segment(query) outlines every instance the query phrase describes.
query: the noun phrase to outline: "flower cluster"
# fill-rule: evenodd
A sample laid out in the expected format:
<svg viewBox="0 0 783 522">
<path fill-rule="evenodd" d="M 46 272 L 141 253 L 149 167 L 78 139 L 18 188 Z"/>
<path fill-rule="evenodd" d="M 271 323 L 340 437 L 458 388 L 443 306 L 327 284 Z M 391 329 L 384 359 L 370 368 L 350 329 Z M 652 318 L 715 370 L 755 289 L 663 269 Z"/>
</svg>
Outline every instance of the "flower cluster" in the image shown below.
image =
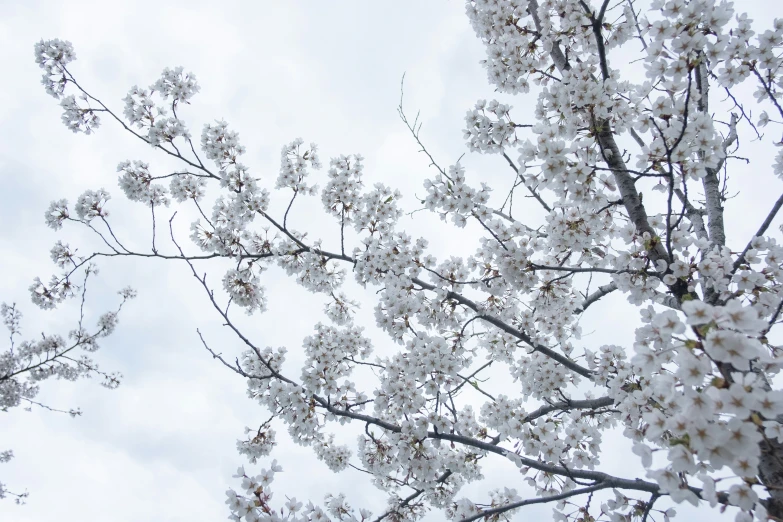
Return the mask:
<svg viewBox="0 0 783 522">
<path fill-rule="evenodd" d="M 100 120 L 94 109 L 89 107 L 89 101 L 86 95 L 79 97 L 88 107 L 81 107 L 74 95 L 64 97 L 61 101 L 60 104 L 64 111 L 62 116 L 62 120 L 66 127 L 73 131 L 74 133 L 83 132 L 88 135 L 100 126 Z"/>
<path fill-rule="evenodd" d="M 35 60 L 39 67 L 45 70 L 42 80 L 44 86 L 47 93 L 58 99 L 63 95 L 66 84 L 68 80 L 65 66 L 69 63 L 75 60 L 75 54 L 71 42 L 56 39 L 46 41 L 42 40 L 35 44 Z"/>
<path fill-rule="evenodd" d="M 200 91 L 200 87 L 197 83 L 194 73 L 184 73 L 184 68 L 180 66 L 173 69 L 165 68 L 160 77 L 150 88 L 153 92 L 158 91 L 164 100 L 171 99 L 173 104 L 182 103 L 188 103 L 193 96 Z"/>
<path fill-rule="evenodd" d="M 69 218 L 68 204 L 66 199 L 60 199 L 51 203 L 45 214 L 45 221 L 47 225 L 54 230 L 60 230 L 64 221 Z"/>
<path fill-rule="evenodd" d="M 245 428 L 246 440 L 239 440 L 237 443 L 237 451 L 241 454 L 246 455 L 249 461 L 254 464 L 262 457 L 269 455 L 276 445 L 275 430 L 266 425 L 262 425 L 258 430 L 252 430 L 247 427 Z"/>
<path fill-rule="evenodd" d="M 149 171 L 149 164 L 139 161 L 123 161 L 117 166 L 117 171 L 122 173 L 119 178 L 119 185 L 129 200 L 134 201 L 142 202 L 152 207 L 164 205 L 168 206 L 169 201 L 166 195 L 166 189 L 161 185 L 151 183 L 153 178 Z"/>
<path fill-rule="evenodd" d="M 227 165 L 232 164 L 236 164 L 239 156 L 245 153 L 245 147 L 239 144 L 238 133 L 228 129 L 228 125 L 225 121 L 221 120 L 214 125 L 208 124 L 204 126 L 201 137 L 201 148 L 205 153 L 207 158 L 213 160 L 222 169 Z"/>
<path fill-rule="evenodd" d="M 290 522 L 325 521 L 330 519 L 330 514 L 336 521 L 347 522 L 364 522 L 370 519 L 372 512 L 362 509 L 357 512 L 347 503 L 344 495 L 325 497 L 326 509 L 309 502 L 305 506 L 294 497 L 288 498 L 282 507 L 274 508 L 271 503 L 273 495 L 271 485 L 274 480 L 275 474 L 284 471 L 274 459 L 269 469 L 262 469 L 258 475 L 252 476 L 247 474 L 243 467 L 238 468 L 234 478 L 241 479 L 242 495 L 230 488 L 226 493 L 227 498 L 226 502 L 231 512 L 230 520 L 238 522 L 260 522 L 264 520 L 276 520 Z"/>
<path fill-rule="evenodd" d="M 102 189 L 96 190 L 88 190 L 78 197 L 75 208 L 78 219 L 88 222 L 97 217 L 104 218 L 110 214 L 105 208 L 108 201 L 111 197 L 108 192 Z"/>
<path fill-rule="evenodd" d="M 229 270 L 225 275 L 223 279 L 223 287 L 229 295 L 233 302 L 245 309 L 249 316 L 256 310 L 263 312 L 266 308 L 266 299 L 263 288 L 259 283 L 259 279 L 252 269 L 248 267 L 249 268 Z"/>
<path fill-rule="evenodd" d="M 302 385 L 310 392 L 314 394 L 324 394 L 335 397 L 334 401 L 345 401 L 340 396 L 346 394 L 355 395 L 356 391 L 352 382 L 346 381 L 340 383 L 339 379 L 350 376 L 353 369 L 356 364 L 356 357 L 367 359 L 372 350 L 369 340 L 362 336 L 362 328 L 351 326 L 341 330 L 319 323 L 316 326 L 316 335 L 305 338 L 303 344 L 305 349 L 306 359 L 301 378 Z"/>
<path fill-rule="evenodd" d="M 487 105 L 486 100 L 478 100 L 473 111 L 468 111 L 465 118 L 466 126 L 464 133 L 464 138 L 467 142 L 470 150 L 491 153 L 501 152 L 507 147 L 513 146 L 516 142 L 515 133 L 515 124 L 510 121 L 509 112 L 511 108 L 492 99 Z M 488 118 L 487 113 L 494 115 L 495 119 Z"/>
<path fill-rule="evenodd" d="M 58 240 L 51 250 L 50 255 L 52 260 L 58 267 L 63 268 L 76 265 L 75 256 L 75 251 L 71 250 L 68 244 L 63 244 L 62 241 Z"/>
<path fill-rule="evenodd" d="M 322 191 L 322 201 L 325 209 L 332 215 L 349 222 L 359 207 L 361 189 L 363 185 L 361 179 L 363 167 L 363 157 L 359 155 L 351 156 L 343 156 L 330 160 L 330 168 L 328 172 L 329 181 Z"/>
<path fill-rule="evenodd" d="M 317 170 L 321 168 L 317 145 L 315 143 L 311 143 L 308 149 L 303 151 L 301 150 L 304 142 L 300 137 L 282 148 L 280 172 L 276 182 L 275 188 L 290 188 L 296 193 L 302 192 L 303 194 L 314 195 L 317 191 L 317 187 L 307 185 L 306 180 L 309 175 L 307 168 L 309 163 L 310 168 Z"/>
<path fill-rule="evenodd" d="M 171 143 L 177 138 L 183 138 L 189 141 L 191 136 L 184 123 L 177 115 L 177 104 L 181 102 L 186 103 L 200 90 L 193 73 L 183 73 L 183 68 L 179 67 L 174 70 L 167 68 L 162 72 L 161 77 L 147 90 L 134 85 L 124 99 L 124 116 L 131 125 L 146 132 L 145 140 L 152 146 L 156 147 Z M 163 102 L 168 102 L 166 106 L 157 106 L 152 97 L 157 92 Z M 172 116 L 167 116 L 170 108 Z"/>
<path fill-rule="evenodd" d="M 171 180 L 169 190 L 173 199 L 180 203 L 188 199 L 191 199 L 197 202 L 204 198 L 206 182 L 203 177 L 198 177 L 187 173 L 175 175 Z"/>
<path fill-rule="evenodd" d="M 68 83 L 73 83 L 73 79 L 65 66 L 76 59 L 71 42 L 57 39 L 47 40 L 42 40 L 35 45 L 35 60 L 39 67 L 45 70 L 41 83 L 45 86 L 45 91 L 56 99 L 61 99 L 60 105 L 63 109 L 62 122 L 75 133 L 82 132 L 89 135 L 100 126 L 100 119 L 97 113 L 105 108 L 96 109 L 90 106 L 91 97 L 79 87 L 81 93 L 78 98 L 74 95 L 64 96 L 65 90 Z"/>
<path fill-rule="evenodd" d="M 465 172 L 464 168 L 458 163 L 449 168 L 448 175 L 437 175 L 434 180 L 426 180 L 424 185 L 428 193 L 423 203 L 428 210 L 440 212 L 441 220 L 450 215 L 454 224 L 461 227 L 465 225 L 469 216 L 474 213 L 487 217 L 484 205 L 488 202 L 490 189 L 486 184 L 482 183 L 482 187 L 479 191 L 466 184 Z"/>
</svg>

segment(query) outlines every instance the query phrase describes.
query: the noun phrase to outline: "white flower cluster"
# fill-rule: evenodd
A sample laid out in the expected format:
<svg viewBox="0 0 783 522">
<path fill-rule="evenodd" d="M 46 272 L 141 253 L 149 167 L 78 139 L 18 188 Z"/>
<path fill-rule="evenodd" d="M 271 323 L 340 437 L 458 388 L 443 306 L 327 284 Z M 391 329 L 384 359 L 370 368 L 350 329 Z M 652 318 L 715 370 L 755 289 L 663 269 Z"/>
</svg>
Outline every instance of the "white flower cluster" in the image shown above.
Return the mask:
<svg viewBox="0 0 783 522">
<path fill-rule="evenodd" d="M 66 199 L 60 199 L 51 203 L 45 214 L 45 221 L 47 225 L 54 230 L 58 230 L 62 228 L 62 223 L 69 218 L 68 204 Z"/>
<path fill-rule="evenodd" d="M 68 281 L 52 276 L 49 285 L 44 285 L 39 277 L 34 278 L 34 282 L 29 288 L 32 302 L 42 309 L 52 309 L 69 297 L 74 296 L 74 288 Z"/>
<path fill-rule="evenodd" d="M 72 252 L 68 244 L 64 244 L 59 239 L 50 251 L 50 256 L 53 262 L 60 268 L 65 268 L 72 265 L 76 265 L 75 256 L 75 251 Z"/>
<path fill-rule="evenodd" d="M 607 231 L 611 230 L 612 219 L 609 213 L 598 213 L 593 209 L 582 206 L 570 206 L 566 208 L 557 209 L 546 217 L 547 223 L 546 231 L 548 242 L 551 248 L 557 251 L 566 251 L 571 250 L 579 252 L 590 251 L 595 244 L 600 244 L 607 239 Z"/>
<path fill-rule="evenodd" d="M 109 193 L 102 188 L 97 190 L 88 190 L 78 197 L 75 208 L 78 219 L 88 222 L 97 217 L 106 218 L 110 213 L 104 208 L 110 197 Z"/>
<path fill-rule="evenodd" d="M 650 471 L 650 476 L 658 481 L 664 491 L 680 490 L 678 472 L 694 473 L 704 469 L 702 462 L 717 470 L 727 466 L 740 477 L 752 477 L 757 475 L 763 434 L 756 428 L 765 419 L 776 419 L 783 411 L 783 392 L 769 389 L 769 385 L 751 371 L 751 364 L 776 366 L 780 364 L 758 340 L 758 336 L 768 325 L 760 319 L 757 307 L 743 306 L 737 299 L 718 307 L 694 300 L 684 302 L 682 308 L 687 316 L 687 324 L 695 328 L 701 340 L 677 341 L 685 331 L 685 325 L 673 311 L 650 315 L 649 325 L 637 330 L 636 355 L 632 358 L 633 367 L 624 370 L 627 375 L 652 376 L 640 380 L 650 384 L 632 392 L 617 390 L 618 398 L 623 397 L 620 408 L 630 413 L 631 409 L 642 412 L 643 429 L 628 427 L 626 433 L 639 441 L 645 440 L 668 449 L 669 467 Z M 714 375 L 713 362 L 718 368 L 735 369 L 730 380 Z M 646 466 L 653 464 L 648 451 L 638 444 L 636 451 L 642 452 Z M 778 421 L 770 421 L 767 436 L 777 437 Z M 654 403 L 639 403 L 646 393 L 650 395 Z M 696 501 L 692 492 L 684 491 L 679 494 Z M 674 363 L 675 373 L 667 373 L 665 368 Z M 752 502 L 742 508 L 748 510 L 754 506 Z M 637 412 L 631 418 L 639 419 Z"/>
<path fill-rule="evenodd" d="M 76 59 L 71 42 L 57 39 L 51 40 L 42 40 L 35 45 L 35 60 L 39 67 L 45 70 L 41 83 L 45 86 L 45 91 L 56 99 L 61 99 L 60 104 L 64 111 L 61 118 L 66 127 L 75 133 L 82 132 L 88 135 L 100 126 L 100 119 L 97 113 L 105 108 L 96 109 L 90 106 L 90 96 L 79 88 L 81 92 L 78 98 L 84 105 L 82 106 L 75 95 L 64 96 L 65 90 L 68 83 L 73 83 L 72 77 L 65 66 Z"/>
<path fill-rule="evenodd" d="M 204 178 L 185 173 L 173 176 L 170 185 L 169 190 L 173 199 L 180 203 L 186 200 L 191 199 L 197 202 L 204 198 L 206 182 Z"/>
<path fill-rule="evenodd" d="M 333 435 L 329 435 L 325 440 L 313 444 L 313 449 L 317 457 L 327 465 L 331 471 L 336 472 L 342 471 L 348 467 L 351 458 L 352 452 L 348 446 L 335 444 L 335 439 Z"/>
<path fill-rule="evenodd" d="M 259 215 L 263 215 L 269 206 L 269 192 L 259 187 L 257 179 L 252 177 L 246 167 L 236 161 L 238 156 L 244 153 L 244 147 L 240 146 L 236 134 L 227 130 L 227 125 L 220 123 L 215 127 L 207 125 L 202 136 L 202 148 L 221 170 L 217 175 L 210 174 L 206 177 L 219 179 L 221 187 L 229 190 L 228 196 L 221 196 L 215 201 L 211 216 L 205 225 L 198 221 L 191 224 L 191 238 L 203 251 L 212 253 L 216 252 L 222 255 L 239 256 L 248 252 L 248 248 L 242 244 L 242 240 L 249 240 L 256 236 L 245 229 Z M 206 178 L 188 174 L 179 174 L 172 182 L 172 192 L 178 200 L 192 199 L 197 202 L 203 197 Z"/>
<path fill-rule="evenodd" d="M 35 44 L 35 61 L 45 72 L 42 79 L 42 83 L 47 93 L 58 99 L 63 95 L 68 78 L 65 69 L 65 65 L 75 60 L 75 55 L 71 42 L 57 39 L 43 40 Z"/>
<path fill-rule="evenodd" d="M 62 116 L 62 120 L 66 127 L 73 131 L 74 133 L 83 132 L 88 135 L 100 126 L 100 120 L 95 111 L 88 106 L 85 108 L 80 107 L 74 95 L 64 97 L 61 101 L 60 104 L 64 111 Z M 88 97 L 84 95 L 79 98 L 88 104 Z"/>
<path fill-rule="evenodd" d="M 236 304 L 246 309 L 248 316 L 257 310 L 261 312 L 265 311 L 266 307 L 266 299 L 263 288 L 259 283 L 259 279 L 256 273 L 250 267 L 237 270 L 238 269 L 229 270 L 225 275 L 223 279 L 223 287 Z"/>
<path fill-rule="evenodd" d="M 238 468 L 234 478 L 241 479 L 242 495 L 231 489 L 226 492 L 227 498 L 226 502 L 231 512 L 229 519 L 238 522 L 261 522 L 265 521 L 294 522 L 326 522 L 332 520 L 343 522 L 364 522 L 369 520 L 372 512 L 362 509 L 357 512 L 347 503 L 344 495 L 333 496 L 329 495 L 325 498 L 326 510 L 309 502 L 305 506 L 294 497 L 288 498 L 282 507 L 274 508 L 271 503 L 273 495 L 270 486 L 274 480 L 275 474 L 284 471 L 275 459 L 271 464 L 270 469 L 262 469 L 258 475 L 253 476 L 247 475 L 243 467 Z"/>
<path fill-rule="evenodd" d="M 136 125 L 140 128 L 155 121 L 156 114 L 152 113 L 155 106 L 155 104 L 151 97 L 151 92 L 134 85 L 124 99 L 125 104 L 124 111 L 124 115 L 131 125 Z M 161 109 L 156 109 L 157 115 L 161 115 L 165 114 L 165 110 Z"/>
<path fill-rule="evenodd" d="M 452 221 L 458 226 L 463 227 L 467 223 L 467 219 L 475 212 L 486 217 L 484 205 L 488 202 L 490 189 L 486 184 L 482 183 L 482 187 L 479 191 L 465 184 L 465 168 L 458 163 L 449 167 L 448 176 L 440 175 L 436 176 L 434 180 L 426 179 L 424 185 L 428 193 L 423 202 L 426 208 L 432 211 L 440 211 L 441 219 L 445 220 L 447 216 L 451 215 Z"/>
<path fill-rule="evenodd" d="M 236 164 L 239 156 L 245 153 L 246 148 L 239 143 L 238 133 L 228 129 L 228 125 L 225 121 L 221 120 L 214 125 L 208 124 L 204 126 L 201 137 L 201 147 L 208 159 L 213 160 L 221 170 L 230 164 Z"/>
<path fill-rule="evenodd" d="M 117 171 L 122 173 L 119 178 L 119 185 L 129 200 L 134 201 L 142 202 L 152 207 L 164 205 L 168 206 L 169 202 L 165 188 L 161 185 L 152 183 L 153 178 L 149 171 L 149 164 L 139 161 L 123 161 L 117 166 Z"/>
<path fill-rule="evenodd" d="M 347 325 L 352 323 L 355 310 L 359 307 L 359 303 L 348 298 L 346 294 L 340 292 L 336 295 L 332 294 L 332 298 L 325 306 L 324 312 L 328 318 L 336 324 L 342 326 Z"/>
<path fill-rule="evenodd" d="M 362 196 L 353 219 L 355 229 L 359 232 L 366 230 L 372 235 L 377 234 L 381 237 L 385 237 L 392 233 L 397 222 L 403 212 L 396 203 L 403 197 L 399 190 L 394 190 L 382 184 L 376 183 L 372 190 Z"/>
<path fill-rule="evenodd" d="M 263 425 L 257 430 L 252 430 L 246 426 L 245 431 L 248 440 L 241 440 L 237 441 L 237 449 L 239 453 L 247 456 L 249 461 L 254 464 L 262 457 L 269 455 L 276 444 L 275 431 L 267 425 Z"/>
<path fill-rule="evenodd" d="M 341 378 L 349 377 L 356 363 L 356 357 L 366 360 L 372 351 L 369 340 L 362 336 L 362 328 L 351 326 L 341 330 L 319 323 L 315 327 L 317 335 L 304 338 L 304 345 L 306 358 L 302 373 L 301 380 L 303 387 L 313 394 L 319 394 L 323 393 L 330 397 L 334 396 L 333 402 L 345 402 L 346 398 L 341 396 L 348 394 L 353 397 L 357 393 L 354 386 L 350 381 L 338 382 Z"/>
<path fill-rule="evenodd" d="M 191 137 L 182 120 L 173 117 L 171 118 L 157 118 L 154 123 L 149 126 L 149 130 L 147 138 L 150 145 L 154 147 L 167 143 L 173 142 L 175 138 L 182 137 L 189 140 Z"/>
<path fill-rule="evenodd" d="M 473 111 L 468 111 L 465 118 L 466 126 L 463 137 L 467 141 L 469 150 L 490 153 L 502 153 L 505 148 L 516 144 L 515 127 L 509 116 L 510 107 L 493 100 L 488 103 L 484 100 L 478 100 Z M 495 119 L 488 118 L 487 113 L 494 115 Z"/>
<path fill-rule="evenodd" d="M 281 149 L 281 163 L 279 175 L 276 182 L 275 188 L 290 188 L 296 193 L 301 192 L 308 195 L 315 195 L 317 191 L 317 186 L 311 186 L 307 185 L 306 180 L 310 174 L 307 169 L 308 163 L 312 169 L 318 170 L 322 167 L 318 154 L 318 149 L 316 143 L 311 143 L 308 149 L 302 152 L 302 146 L 304 142 L 301 138 L 297 138 L 292 142 Z"/>
<path fill-rule="evenodd" d="M 123 100 L 125 104 L 124 115 L 130 125 L 146 131 L 145 139 L 153 147 L 161 146 L 167 143 L 172 143 L 178 137 L 190 140 L 191 136 L 183 121 L 179 119 L 176 112 L 178 103 L 182 102 L 187 103 L 200 89 L 192 73 L 183 73 L 183 68 L 179 67 L 173 70 L 166 68 L 159 79 L 146 90 L 134 85 Z M 167 102 L 167 106 L 157 106 L 152 97 L 157 92 L 163 102 Z M 174 115 L 167 117 L 169 107 Z"/>
<path fill-rule="evenodd" d="M 282 242 L 279 251 L 278 264 L 285 270 L 288 275 L 296 275 L 296 282 L 313 293 L 333 294 L 343 283 L 346 271 L 317 252 L 318 245 L 316 243 L 314 251 L 301 251 L 295 244 Z"/>
<path fill-rule="evenodd" d="M 361 155 L 347 156 L 343 155 L 330 161 L 330 168 L 328 172 L 329 181 L 322 191 L 322 202 L 327 212 L 350 223 L 354 215 L 358 211 L 361 196 L 360 192 L 363 185 L 361 179 L 363 167 Z"/>
<path fill-rule="evenodd" d="M 173 104 L 180 103 L 188 103 L 193 96 L 200 91 L 200 87 L 197 83 L 194 73 L 184 73 L 184 68 L 180 66 L 173 69 L 165 68 L 160 77 L 150 88 L 153 92 L 158 91 L 164 99 L 171 99 Z"/>
</svg>

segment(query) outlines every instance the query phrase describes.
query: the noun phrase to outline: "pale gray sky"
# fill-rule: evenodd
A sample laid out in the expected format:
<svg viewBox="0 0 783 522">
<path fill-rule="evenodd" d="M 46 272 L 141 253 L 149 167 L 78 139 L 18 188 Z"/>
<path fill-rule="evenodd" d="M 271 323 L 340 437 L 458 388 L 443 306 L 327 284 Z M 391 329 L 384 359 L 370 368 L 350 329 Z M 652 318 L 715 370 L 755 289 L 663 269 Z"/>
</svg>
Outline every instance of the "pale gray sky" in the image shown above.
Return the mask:
<svg viewBox="0 0 783 522">
<path fill-rule="evenodd" d="M 40 86 L 41 71 L 33 61 L 33 44 L 41 39 L 58 38 L 72 41 L 78 60 L 69 67 L 85 88 L 120 113 L 128 88 L 153 84 L 164 67 L 182 65 L 197 75 L 202 90 L 181 115 L 197 137 L 204 123 L 225 118 L 247 148 L 245 163 L 272 188 L 278 170 L 280 147 L 297 137 L 318 143 L 323 163 L 340 154 L 361 153 L 365 158 L 365 184 L 381 181 L 403 191 L 405 209 L 412 210 L 424 179 L 434 174 L 396 114 L 402 74 L 406 72 L 406 106 L 411 117 L 421 108 L 424 125 L 422 136 L 433 155 L 446 167 L 466 151 L 461 136 L 464 114 L 478 99 L 495 97 L 480 63 L 484 51 L 465 17 L 463 1 L 223 2 L 150 1 L 118 2 L 0 0 L 0 55 L 4 76 L 0 97 L 0 221 L 0 301 L 19 303 L 25 316 L 22 323 L 24 337 L 67 331 L 76 323 L 75 301 L 56 312 L 41 312 L 30 303 L 27 288 L 35 275 L 45 279 L 57 271 L 47 252 L 58 238 L 87 249 L 93 242 L 78 228 L 55 233 L 44 226 L 43 213 L 51 200 L 65 197 L 72 201 L 86 188 L 106 187 L 113 195 L 110 220 L 128 244 L 148 245 L 150 228 L 146 208 L 127 202 L 116 184 L 116 164 L 123 159 L 142 159 L 161 170 L 176 165 L 106 120 L 95 136 L 73 135 L 60 122 L 60 106 Z M 196 326 L 219 352 L 239 354 L 241 346 L 223 330 L 185 266 L 155 261 L 110 260 L 92 282 L 87 313 L 94 318 L 115 303 L 113 292 L 130 283 L 140 295 L 123 310 L 117 332 L 103 342 L 96 358 L 104 369 L 121 371 L 126 379 L 117 391 L 106 391 L 93 382 L 46 382 L 38 399 L 57 408 L 81 407 L 85 414 L 79 419 L 40 410 L 28 413 L 18 409 L 0 417 L 0 449 L 13 448 L 17 458 L 0 468 L 0 477 L 11 489 L 31 491 L 26 507 L 0 501 L 0 521 L 209 521 L 227 518 L 223 491 L 238 484 L 230 476 L 245 461 L 234 448 L 245 427 L 262 422 L 268 414 L 245 397 L 245 382 L 213 361 L 199 344 Z M 320 502 L 326 492 L 347 492 L 352 505 L 382 511 L 379 493 L 355 470 L 335 476 L 306 449 L 287 442 L 285 430 L 277 430 L 281 444 L 275 454 L 285 470 L 273 483 L 278 502 L 288 495 Z M 236 317 L 263 346 L 286 346 L 294 353 L 322 315 L 322 301 L 270 270 L 267 283 L 270 312 L 250 318 Z M 439 259 L 473 251 L 476 230 L 456 231 L 421 213 L 402 220 L 413 236 L 426 235 Z M 583 330 L 597 330 L 595 341 L 630 345 L 635 313 L 620 296 Z M 514 178 L 501 158 L 470 155 L 465 158 L 469 182 L 487 181 L 503 192 Z M 758 220 L 735 219 L 752 207 L 775 197 L 740 181 L 736 188 L 748 189 L 732 209 L 738 238 L 757 227 Z M 490 487 L 503 485 L 525 491 L 520 476 L 501 466 L 488 482 L 464 489 L 485 500 Z M 314 230 L 328 241 L 336 234 L 303 205 L 293 209 L 295 228 Z M 606 454 L 605 469 L 631 477 L 623 452 Z M 531 113 L 535 98 L 498 98 L 514 105 L 514 115 Z M 525 510 L 518 518 L 549 518 L 549 506 Z M 221 278 L 221 265 L 211 265 L 212 282 Z M 368 333 L 389 344 L 369 322 Z M 758 12 L 764 1 L 746 2 Z M 276 192 L 278 209 L 286 195 Z M 373 316 L 370 301 L 364 317 Z"/>
</svg>

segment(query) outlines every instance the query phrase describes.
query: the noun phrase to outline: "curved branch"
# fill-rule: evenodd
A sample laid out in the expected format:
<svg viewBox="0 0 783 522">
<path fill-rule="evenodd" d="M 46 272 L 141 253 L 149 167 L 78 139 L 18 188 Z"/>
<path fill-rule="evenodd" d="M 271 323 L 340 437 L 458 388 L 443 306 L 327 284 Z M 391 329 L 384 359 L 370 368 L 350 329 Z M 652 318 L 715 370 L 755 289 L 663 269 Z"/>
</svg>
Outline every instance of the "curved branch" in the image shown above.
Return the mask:
<svg viewBox="0 0 783 522">
<path fill-rule="evenodd" d="M 572 497 L 608 488 L 616 487 L 610 484 L 600 483 L 595 485 L 570 491 L 555 495 L 524 500 L 485 510 L 475 515 L 461 520 L 460 522 L 471 522 L 483 518 L 488 518 L 515 509 L 529 505 L 553 502 Z"/>
</svg>

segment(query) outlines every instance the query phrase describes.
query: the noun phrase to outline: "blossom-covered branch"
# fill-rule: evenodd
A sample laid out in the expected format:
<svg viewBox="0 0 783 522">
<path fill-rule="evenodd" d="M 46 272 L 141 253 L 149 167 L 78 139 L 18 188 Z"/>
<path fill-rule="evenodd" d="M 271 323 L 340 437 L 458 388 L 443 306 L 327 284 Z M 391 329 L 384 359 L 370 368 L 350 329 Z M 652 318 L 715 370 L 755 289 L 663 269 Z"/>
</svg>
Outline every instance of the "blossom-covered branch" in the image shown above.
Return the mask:
<svg viewBox="0 0 783 522">
<path fill-rule="evenodd" d="M 499 520 L 528 505 L 552 502 L 556 520 L 642 521 L 675 515 L 671 503 L 689 502 L 704 509 L 732 506 L 738 521 L 783 519 L 783 393 L 774 383 L 783 359 L 775 338 L 783 301 L 783 249 L 773 227 L 782 199 L 757 220 L 762 223 L 755 237 L 731 237 L 726 180 L 746 131 L 773 124 L 765 110 L 781 113 L 783 20 L 760 34 L 728 2 L 711 0 L 654 0 L 642 10 L 637 2 L 538 0 L 467 0 L 467 17 L 487 50 L 488 81 L 500 92 L 532 99 L 534 123 L 520 123 L 512 105 L 480 99 L 465 116 L 464 137 L 471 152 L 497 155 L 499 168 L 513 168 L 513 187 L 498 201 L 486 179 L 458 162 L 442 167 L 424 143 L 419 115 L 411 122 L 399 104 L 399 116 L 433 169 L 422 197 L 404 210 L 401 190 L 382 184 L 364 186 L 364 159 L 360 154 L 334 155 L 323 176 L 319 148 L 298 138 L 281 147 L 279 175 L 272 181 L 251 175 L 238 134 L 223 120 L 204 125 L 198 152 L 181 114 L 200 89 L 193 74 L 169 68 L 147 89 L 134 86 L 125 99 L 124 119 L 81 87 L 69 67 L 75 56 L 69 42 L 44 40 L 35 47 L 47 92 L 61 100 L 67 127 L 91 134 L 106 113 L 136 137 L 184 163 L 182 172 L 158 174 L 153 164 L 130 160 L 118 164 L 118 183 L 128 199 L 146 205 L 152 220 L 152 250 L 134 251 L 110 222 L 107 190 L 86 190 L 72 207 L 64 200 L 54 202 L 45 216 L 50 227 L 87 226 L 101 248 L 79 258 L 68 244 L 58 242 L 51 255 L 66 273 L 34 288 L 34 301 L 54 308 L 72 289 L 71 275 L 96 259 L 120 257 L 185 261 L 222 321 L 245 345 L 241 356 L 223 356 L 201 340 L 211 355 L 247 381 L 249 395 L 270 412 L 237 446 L 253 462 L 273 454 L 278 424 L 335 472 L 359 470 L 388 495 L 376 520 L 417 520 L 432 508 L 455 520 Z M 304 366 L 291 370 L 284 348 L 260 347 L 230 319 L 231 305 L 256 314 L 278 305 L 268 299 L 262 282 L 276 269 L 324 300 L 324 317 L 301 342 Z M 258 476 L 238 470 L 243 492 L 228 491 L 228 503 L 234 520 L 370 520 L 371 512 L 352 508 L 343 494 L 329 495 L 323 507 L 290 499 L 282 506 L 273 503 L 270 484 L 281 466 L 275 461 Z M 470 256 L 435 251 L 400 220 L 404 212 L 430 211 L 457 228 L 473 227 L 481 236 Z M 584 324 L 614 315 L 621 298 L 638 309 L 639 322 L 632 340 L 607 330 L 612 345 L 581 338 Z M 169 233 L 175 251 L 156 240 L 156 213 L 173 204 L 193 211 L 189 237 L 200 253 L 193 254 L 175 237 L 171 214 Z M 645 478 L 608 475 L 601 461 L 606 433 L 630 439 L 633 451 L 622 457 L 644 470 Z M 496 461 L 515 463 L 520 472 L 503 478 L 507 487 L 489 492 L 489 502 L 458 497 L 462 485 L 482 479 Z M 366 337 L 356 318 L 362 299 L 346 282 L 349 275 L 360 286 L 374 289 L 374 322 L 388 337 L 386 342 Z M 301 215 L 304 200 L 319 195 L 324 221 L 333 225 L 333 242 L 316 237 Z M 539 220 L 512 216 L 513 195 L 522 184 L 538 204 Z M 215 289 L 193 263 L 221 258 L 232 261 Z M 774 187 L 783 175 L 783 152 L 754 160 Z M 761 117 L 755 125 L 737 86 L 753 83 Z M 354 430 L 356 448 L 335 443 L 334 421 Z M 273 190 L 282 191 L 280 216 L 272 210 Z M 210 183 L 218 194 L 210 211 L 204 202 Z M 727 101 L 710 97 L 715 85 L 726 91 Z"/>
</svg>

